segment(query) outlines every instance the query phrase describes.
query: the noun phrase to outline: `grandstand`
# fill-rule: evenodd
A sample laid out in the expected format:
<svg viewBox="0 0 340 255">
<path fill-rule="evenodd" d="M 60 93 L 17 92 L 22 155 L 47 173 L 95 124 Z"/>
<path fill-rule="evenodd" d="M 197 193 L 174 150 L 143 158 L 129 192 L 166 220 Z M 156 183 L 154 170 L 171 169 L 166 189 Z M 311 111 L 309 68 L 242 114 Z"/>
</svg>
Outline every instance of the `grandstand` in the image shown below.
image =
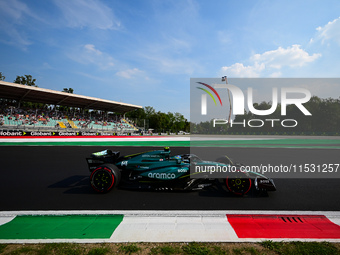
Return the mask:
<svg viewBox="0 0 340 255">
<path fill-rule="evenodd" d="M 0 109 L 0 129 L 32 130 L 73 131 L 113 132 L 116 133 L 132 133 L 142 130 L 125 118 L 125 113 L 143 107 L 135 105 L 118 102 L 96 98 L 73 94 L 12 83 L 0 81 L 0 98 L 2 101 L 2 105 Z M 43 103 L 49 107 L 42 109 L 29 109 L 22 107 L 23 102 Z M 62 106 L 71 107 L 79 111 L 68 112 L 58 111 L 56 106 Z M 11 104 L 6 103 L 11 102 Z"/>
<path fill-rule="evenodd" d="M 123 119 L 119 122 L 111 122 L 107 121 L 103 122 L 99 122 L 94 120 L 86 121 L 72 121 L 66 118 L 56 120 L 52 118 L 45 119 L 43 118 L 38 118 L 37 120 L 27 119 L 14 119 L 11 115 L 5 116 L 0 114 L 1 129 L 21 129 L 26 130 L 30 129 L 47 130 L 68 130 L 87 131 L 102 132 L 127 133 L 131 133 L 139 131 L 140 129 L 136 127 L 125 119 Z"/>
</svg>

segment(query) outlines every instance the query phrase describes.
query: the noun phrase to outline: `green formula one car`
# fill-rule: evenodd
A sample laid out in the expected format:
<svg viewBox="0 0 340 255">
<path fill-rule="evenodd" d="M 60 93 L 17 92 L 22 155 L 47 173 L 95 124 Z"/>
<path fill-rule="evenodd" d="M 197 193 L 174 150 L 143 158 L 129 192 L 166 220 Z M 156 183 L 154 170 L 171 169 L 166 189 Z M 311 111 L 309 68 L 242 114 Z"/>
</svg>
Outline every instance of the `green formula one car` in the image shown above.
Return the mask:
<svg viewBox="0 0 340 255">
<path fill-rule="evenodd" d="M 213 186 L 220 187 L 236 195 L 245 195 L 252 189 L 260 191 L 275 191 L 276 188 L 273 180 L 257 173 L 241 171 L 241 165 L 235 164 L 227 157 L 221 157 L 214 161 L 205 161 L 193 154 L 186 154 L 171 156 L 170 149 L 166 146 L 164 149 L 145 152 L 124 156 L 120 156 L 120 152 L 115 152 L 108 149 L 100 152 L 92 153 L 90 157 L 86 159 L 91 173 L 90 178 L 90 182 L 92 187 L 96 192 L 105 193 L 118 186 L 124 188 L 140 189 L 163 190 L 201 190 Z M 213 168 L 231 170 L 224 174 L 223 178 L 215 178 L 207 171 Z M 197 169 L 203 170 L 197 173 Z"/>
</svg>

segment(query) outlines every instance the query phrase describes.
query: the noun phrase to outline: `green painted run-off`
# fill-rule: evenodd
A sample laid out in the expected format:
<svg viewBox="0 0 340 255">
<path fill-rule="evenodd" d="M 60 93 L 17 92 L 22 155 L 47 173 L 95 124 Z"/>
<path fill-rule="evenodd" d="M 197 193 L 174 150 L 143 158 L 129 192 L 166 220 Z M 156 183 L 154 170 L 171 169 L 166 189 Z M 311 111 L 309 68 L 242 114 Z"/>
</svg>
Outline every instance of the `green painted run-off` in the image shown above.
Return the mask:
<svg viewBox="0 0 340 255">
<path fill-rule="evenodd" d="M 340 149 L 340 139 L 287 139 L 283 138 L 284 139 L 261 139 L 247 140 L 249 139 L 241 140 L 203 140 L 179 141 L 160 141 L 158 140 L 152 141 L 99 141 L 94 139 L 93 141 L 74 141 L 70 142 L 66 141 L 55 142 L 53 141 L 33 142 L 29 141 L 25 142 L 2 142 L 0 139 L 0 146 L 75 146 L 151 146 L 155 147 L 170 146 L 197 147 L 250 147 L 285 148 L 295 147 L 298 148 L 319 148 Z"/>
<path fill-rule="evenodd" d="M 47 216 L 18 216 L 11 221 L 1 226 L 0 227 L 0 239 L 105 239 L 110 238 L 114 231 L 123 220 L 123 215 L 69 215 L 53 216 L 49 215 Z"/>
</svg>

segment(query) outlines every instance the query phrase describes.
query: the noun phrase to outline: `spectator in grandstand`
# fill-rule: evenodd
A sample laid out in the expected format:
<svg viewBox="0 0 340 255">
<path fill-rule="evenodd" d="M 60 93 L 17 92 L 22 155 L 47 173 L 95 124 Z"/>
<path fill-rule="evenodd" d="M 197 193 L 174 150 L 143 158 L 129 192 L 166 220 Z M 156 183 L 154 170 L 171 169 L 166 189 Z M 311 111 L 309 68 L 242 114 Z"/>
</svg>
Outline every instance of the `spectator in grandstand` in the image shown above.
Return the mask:
<svg viewBox="0 0 340 255">
<path fill-rule="evenodd" d="M 78 123 L 74 123 L 80 128 L 84 128 L 99 129 L 103 128 L 107 130 L 123 131 L 128 128 L 127 123 L 129 123 L 136 127 L 136 125 L 133 120 L 129 120 L 127 117 L 125 122 L 122 115 L 114 114 L 104 114 L 101 112 L 96 112 L 94 111 L 86 113 L 82 113 L 71 110 L 67 112 L 57 111 L 54 107 L 36 108 L 31 108 L 25 107 L 21 108 L 15 107 L 9 104 L 0 105 L 0 125 L 30 125 L 35 127 L 44 126 L 50 126 L 49 123 L 53 123 L 54 128 L 60 128 L 59 122 L 65 123 L 66 127 L 71 128 L 73 127 L 66 121 L 71 120 Z"/>
</svg>

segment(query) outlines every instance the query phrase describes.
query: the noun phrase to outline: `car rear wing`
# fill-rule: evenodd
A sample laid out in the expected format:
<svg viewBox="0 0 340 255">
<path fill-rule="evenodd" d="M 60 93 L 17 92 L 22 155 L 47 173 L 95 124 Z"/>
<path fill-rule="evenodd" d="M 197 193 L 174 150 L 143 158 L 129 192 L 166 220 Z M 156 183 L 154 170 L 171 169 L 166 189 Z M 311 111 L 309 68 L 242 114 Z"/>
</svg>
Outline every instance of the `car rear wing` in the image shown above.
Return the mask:
<svg viewBox="0 0 340 255">
<path fill-rule="evenodd" d="M 90 171 L 91 172 L 101 165 L 107 163 L 115 164 L 117 161 L 120 155 L 120 152 L 118 151 L 113 151 L 108 149 L 98 152 L 92 153 L 90 158 L 86 158 L 87 163 Z"/>
</svg>

